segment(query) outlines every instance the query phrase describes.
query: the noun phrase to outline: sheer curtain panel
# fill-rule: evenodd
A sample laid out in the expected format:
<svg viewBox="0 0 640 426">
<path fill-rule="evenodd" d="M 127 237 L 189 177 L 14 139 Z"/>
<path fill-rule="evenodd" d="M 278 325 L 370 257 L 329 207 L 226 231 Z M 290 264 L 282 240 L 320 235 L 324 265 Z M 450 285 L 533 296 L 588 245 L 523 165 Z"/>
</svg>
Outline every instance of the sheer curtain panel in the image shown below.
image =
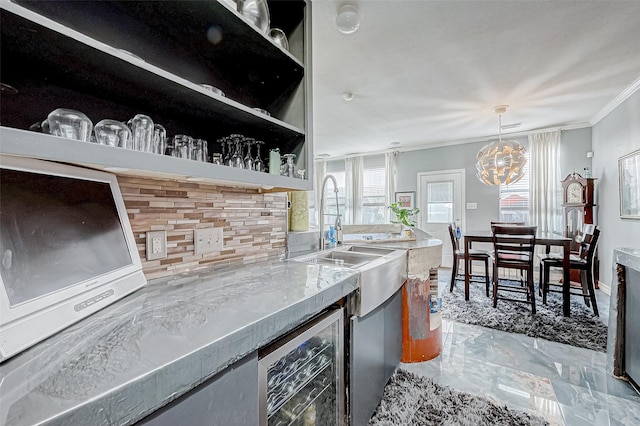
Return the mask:
<svg viewBox="0 0 640 426">
<path fill-rule="evenodd" d="M 385 155 L 386 183 L 385 187 L 386 193 L 386 205 L 389 206 L 395 202 L 396 182 L 397 173 L 398 165 L 398 150 L 393 152 L 387 152 Z M 391 211 L 387 208 L 385 211 L 385 219 L 388 223 L 390 221 L 390 217 Z"/>
<path fill-rule="evenodd" d="M 539 232 L 562 232 L 562 218 L 560 210 L 560 182 L 559 151 L 561 136 L 560 131 L 550 132 L 532 134 L 528 136 L 530 152 L 530 194 L 531 198 L 530 205 L 530 225 L 536 225 Z"/>
</svg>

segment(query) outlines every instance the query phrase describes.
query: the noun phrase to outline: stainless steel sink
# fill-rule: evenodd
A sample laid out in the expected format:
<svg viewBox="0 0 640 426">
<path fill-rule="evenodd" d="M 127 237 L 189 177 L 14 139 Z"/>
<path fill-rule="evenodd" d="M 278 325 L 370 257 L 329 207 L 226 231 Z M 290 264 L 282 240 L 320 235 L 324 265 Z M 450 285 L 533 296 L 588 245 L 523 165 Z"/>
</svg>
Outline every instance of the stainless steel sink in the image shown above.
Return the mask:
<svg viewBox="0 0 640 426">
<path fill-rule="evenodd" d="M 379 258 L 382 255 L 376 254 L 368 254 L 349 251 L 335 250 L 316 256 L 319 258 L 334 261 L 334 263 L 356 268 Z"/>
<path fill-rule="evenodd" d="M 406 277 L 406 251 L 401 249 L 397 250 L 377 247 L 350 245 L 331 250 L 319 252 L 289 259 L 293 261 L 325 265 L 331 265 L 345 267 L 359 271 L 359 297 L 356 315 L 363 316 L 375 309 L 397 291 L 402 285 Z"/>
<path fill-rule="evenodd" d="M 344 250 L 348 251 L 360 253 L 365 253 L 379 255 L 383 256 L 392 253 L 396 250 L 377 247 L 365 246 L 349 246 Z"/>
</svg>

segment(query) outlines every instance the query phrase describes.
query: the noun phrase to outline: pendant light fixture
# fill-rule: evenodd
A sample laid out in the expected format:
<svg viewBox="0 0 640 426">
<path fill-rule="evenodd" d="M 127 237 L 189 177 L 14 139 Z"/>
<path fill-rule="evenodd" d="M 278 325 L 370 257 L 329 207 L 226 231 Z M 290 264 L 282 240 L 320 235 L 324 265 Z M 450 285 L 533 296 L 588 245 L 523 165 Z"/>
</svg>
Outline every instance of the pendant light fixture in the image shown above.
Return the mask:
<svg viewBox="0 0 640 426">
<path fill-rule="evenodd" d="M 481 149 L 477 155 L 477 176 L 480 181 L 487 185 L 508 185 L 518 181 L 524 176 L 524 167 L 527 161 L 525 155 L 526 150 L 521 144 L 514 140 L 508 141 L 503 141 L 501 135 L 502 126 L 501 121 L 502 116 L 506 111 L 507 105 L 496 106 L 494 111 L 499 117 L 499 139 L 488 144 Z"/>
</svg>

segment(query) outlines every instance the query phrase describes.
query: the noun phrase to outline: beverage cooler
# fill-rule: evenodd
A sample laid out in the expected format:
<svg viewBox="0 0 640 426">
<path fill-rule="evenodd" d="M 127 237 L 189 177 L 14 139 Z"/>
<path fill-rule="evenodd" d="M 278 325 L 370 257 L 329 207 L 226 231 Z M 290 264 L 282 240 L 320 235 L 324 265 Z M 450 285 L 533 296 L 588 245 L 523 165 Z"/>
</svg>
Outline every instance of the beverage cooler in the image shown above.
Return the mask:
<svg viewBox="0 0 640 426">
<path fill-rule="evenodd" d="M 337 309 L 327 313 L 260 352 L 259 367 L 260 426 L 297 425 L 320 425 L 324 426 L 344 424 L 343 335 L 343 309 Z"/>
</svg>

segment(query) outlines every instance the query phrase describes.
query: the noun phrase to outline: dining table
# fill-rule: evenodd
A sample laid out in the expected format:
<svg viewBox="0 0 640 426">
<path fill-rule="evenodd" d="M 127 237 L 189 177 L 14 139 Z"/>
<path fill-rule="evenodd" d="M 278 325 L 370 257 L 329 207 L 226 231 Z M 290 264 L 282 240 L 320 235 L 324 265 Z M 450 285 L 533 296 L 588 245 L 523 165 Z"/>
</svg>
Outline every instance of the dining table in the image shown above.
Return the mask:
<svg viewBox="0 0 640 426">
<path fill-rule="evenodd" d="M 536 234 L 535 245 L 548 247 L 551 246 L 558 246 L 563 248 L 563 284 L 562 288 L 563 314 L 566 318 L 570 316 L 570 250 L 572 239 L 561 235 L 549 232 L 540 232 Z M 469 291 L 471 264 L 469 253 L 473 243 L 493 243 L 493 236 L 492 231 L 486 231 L 472 231 L 464 233 L 464 250 L 465 272 L 465 300 L 469 301 Z"/>
</svg>

